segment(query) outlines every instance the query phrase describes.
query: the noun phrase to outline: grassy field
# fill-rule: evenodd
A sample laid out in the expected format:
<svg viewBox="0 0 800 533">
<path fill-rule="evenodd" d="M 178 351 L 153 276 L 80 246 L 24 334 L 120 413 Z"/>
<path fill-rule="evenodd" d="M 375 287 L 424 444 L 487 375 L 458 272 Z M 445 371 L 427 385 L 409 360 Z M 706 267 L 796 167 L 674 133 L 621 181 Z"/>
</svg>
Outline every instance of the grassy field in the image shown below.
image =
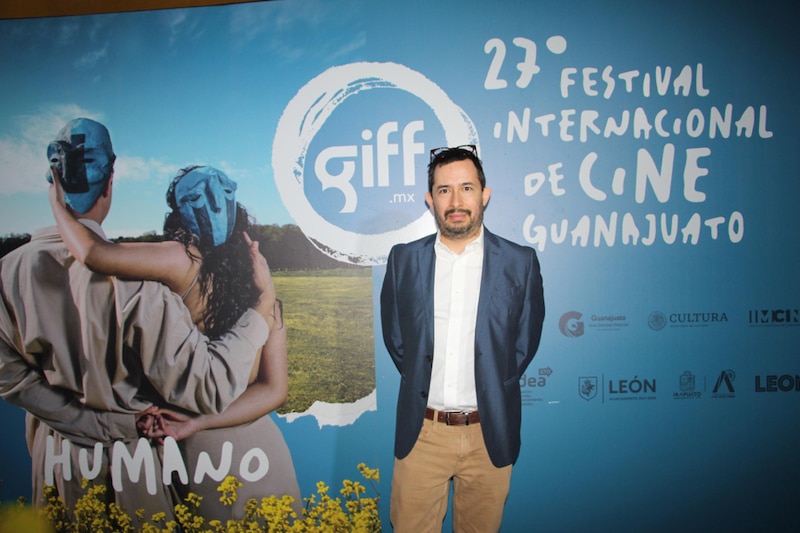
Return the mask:
<svg viewBox="0 0 800 533">
<path fill-rule="evenodd" d="M 371 269 L 339 269 L 295 272 L 273 272 L 277 295 L 284 302 L 284 314 L 288 331 L 289 393 L 286 405 L 278 411 L 284 413 L 305 411 L 316 400 L 334 403 L 352 402 L 369 394 L 375 387 L 374 348 Z"/>
</svg>

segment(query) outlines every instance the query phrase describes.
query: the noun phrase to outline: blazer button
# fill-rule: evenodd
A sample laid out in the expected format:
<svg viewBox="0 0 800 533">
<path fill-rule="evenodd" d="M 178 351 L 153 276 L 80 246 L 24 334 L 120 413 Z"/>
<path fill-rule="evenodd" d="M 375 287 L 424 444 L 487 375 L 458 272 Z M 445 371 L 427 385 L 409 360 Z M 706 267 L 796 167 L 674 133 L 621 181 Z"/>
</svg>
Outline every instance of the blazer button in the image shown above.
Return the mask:
<svg viewBox="0 0 800 533">
<path fill-rule="evenodd" d="M 432 359 L 433 359 L 431 355 L 426 355 L 425 357 L 425 361 L 428 363 L 432 363 Z"/>
<path fill-rule="evenodd" d="M 421 391 L 420 395 L 421 395 L 422 398 L 427 398 L 428 395 L 426 391 Z"/>
</svg>

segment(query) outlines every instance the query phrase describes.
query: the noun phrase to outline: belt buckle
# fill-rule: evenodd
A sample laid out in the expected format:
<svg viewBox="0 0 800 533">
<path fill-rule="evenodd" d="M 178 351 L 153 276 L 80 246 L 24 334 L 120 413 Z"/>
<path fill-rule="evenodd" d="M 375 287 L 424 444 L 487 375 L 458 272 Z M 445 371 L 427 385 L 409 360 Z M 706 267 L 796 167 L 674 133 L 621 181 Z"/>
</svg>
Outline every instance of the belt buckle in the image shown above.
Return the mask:
<svg viewBox="0 0 800 533">
<path fill-rule="evenodd" d="M 469 425 L 470 423 L 468 414 L 464 412 L 450 411 L 446 411 L 445 414 L 445 421 L 447 426 L 452 425 L 450 420 L 450 416 L 453 415 L 466 415 L 464 420 L 465 420 L 464 424 L 462 425 Z"/>
</svg>

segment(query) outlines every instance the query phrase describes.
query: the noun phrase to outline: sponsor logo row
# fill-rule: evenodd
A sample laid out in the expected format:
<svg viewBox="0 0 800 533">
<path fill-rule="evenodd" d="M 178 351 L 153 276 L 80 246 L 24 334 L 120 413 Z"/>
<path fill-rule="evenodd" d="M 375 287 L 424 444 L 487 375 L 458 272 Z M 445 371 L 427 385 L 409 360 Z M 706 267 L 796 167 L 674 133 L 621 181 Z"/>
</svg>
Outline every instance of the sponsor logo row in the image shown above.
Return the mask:
<svg viewBox="0 0 800 533">
<path fill-rule="evenodd" d="M 647 316 L 630 317 L 621 313 L 601 313 L 587 314 L 574 310 L 563 313 L 560 318 L 558 326 L 562 335 L 569 338 L 577 338 L 587 333 L 587 329 L 595 331 L 620 331 L 633 326 L 645 325 L 655 332 L 671 328 L 697 328 L 720 327 L 733 323 L 756 328 L 761 327 L 791 327 L 800 326 L 800 308 L 786 308 L 784 309 L 753 309 L 742 312 L 731 313 L 724 311 L 694 311 L 672 312 L 653 311 Z"/>
<path fill-rule="evenodd" d="M 729 400 L 743 394 L 800 393 L 800 373 L 792 374 L 757 374 L 738 379 L 735 371 L 731 369 L 722 369 L 717 373 L 706 375 L 698 375 L 689 370 L 684 371 L 665 382 L 655 377 L 644 377 L 636 376 L 619 378 L 602 375 L 578 375 L 575 391 L 576 396 L 588 402 L 639 401 L 666 400 L 675 401 L 708 399 L 717 400 Z M 544 390 L 553 378 L 554 371 L 549 367 L 529 370 L 520 380 L 523 401 L 525 405 L 543 401 Z"/>
</svg>

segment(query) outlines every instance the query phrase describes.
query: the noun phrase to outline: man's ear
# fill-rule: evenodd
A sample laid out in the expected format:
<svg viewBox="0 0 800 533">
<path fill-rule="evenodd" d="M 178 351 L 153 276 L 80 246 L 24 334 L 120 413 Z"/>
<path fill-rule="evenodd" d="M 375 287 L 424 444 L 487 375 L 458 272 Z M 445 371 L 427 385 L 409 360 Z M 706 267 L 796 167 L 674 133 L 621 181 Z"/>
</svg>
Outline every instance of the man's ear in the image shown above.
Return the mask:
<svg viewBox="0 0 800 533">
<path fill-rule="evenodd" d="M 485 208 L 488 204 L 490 199 L 491 193 L 491 189 L 488 187 L 484 187 L 482 194 L 483 205 Z"/>
<path fill-rule="evenodd" d="M 114 176 L 113 172 L 112 172 L 109 177 L 106 187 L 103 192 L 103 196 L 106 197 L 111 193 L 112 184 Z"/>
</svg>

